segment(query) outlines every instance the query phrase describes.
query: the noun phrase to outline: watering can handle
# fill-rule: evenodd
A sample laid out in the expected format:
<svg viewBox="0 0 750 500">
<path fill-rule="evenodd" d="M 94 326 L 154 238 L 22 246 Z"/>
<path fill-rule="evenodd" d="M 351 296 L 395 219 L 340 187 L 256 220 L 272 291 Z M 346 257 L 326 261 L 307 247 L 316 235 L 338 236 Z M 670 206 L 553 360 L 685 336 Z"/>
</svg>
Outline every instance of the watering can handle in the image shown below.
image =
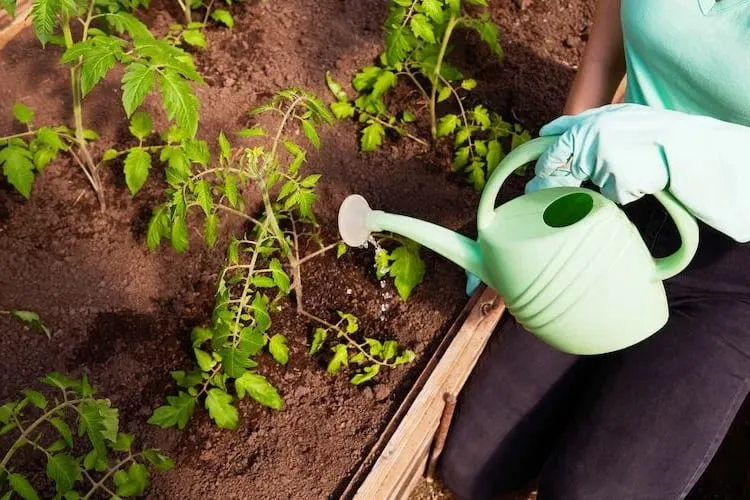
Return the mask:
<svg viewBox="0 0 750 500">
<path fill-rule="evenodd" d="M 678 250 L 666 257 L 654 259 L 657 279 L 664 280 L 672 277 L 684 270 L 691 261 L 696 253 L 699 241 L 699 230 L 697 222 L 687 209 L 668 191 L 664 190 L 652 194 L 665 208 L 674 221 L 680 235 L 682 244 Z M 522 166 L 539 158 L 556 140 L 558 136 L 542 136 L 525 142 L 508 153 L 495 169 L 488 180 L 480 199 L 478 210 L 478 226 L 480 230 L 491 223 L 494 216 L 496 199 L 505 180 L 515 171 Z"/>
</svg>

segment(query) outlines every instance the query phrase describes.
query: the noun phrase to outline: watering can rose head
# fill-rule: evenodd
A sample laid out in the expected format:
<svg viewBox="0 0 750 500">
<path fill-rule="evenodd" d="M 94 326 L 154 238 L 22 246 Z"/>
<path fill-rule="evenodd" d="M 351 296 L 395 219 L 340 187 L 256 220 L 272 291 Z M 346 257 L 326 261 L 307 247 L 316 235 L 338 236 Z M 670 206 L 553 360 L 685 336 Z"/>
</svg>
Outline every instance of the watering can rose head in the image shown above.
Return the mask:
<svg viewBox="0 0 750 500">
<path fill-rule="evenodd" d="M 362 245 L 373 231 L 389 231 L 414 240 L 474 274 L 502 297 L 508 310 L 527 330 L 559 350 L 576 354 L 599 354 L 628 347 L 657 332 L 667 321 L 668 313 L 666 297 L 662 281 L 682 271 L 694 257 L 698 241 L 698 227 L 695 220 L 673 196 L 661 190 L 653 193 L 674 219 L 682 237 L 682 247 L 669 257 L 653 259 L 637 229 L 614 202 L 600 193 L 573 185 L 565 185 L 536 190 L 530 189 L 524 194 L 496 208 L 496 198 L 505 179 L 520 167 L 541 157 L 555 141 L 556 137 L 540 137 L 518 146 L 505 157 L 488 180 L 478 207 L 478 237 L 476 241 L 437 225 L 406 216 L 371 209 L 363 197 L 354 194 L 343 201 L 339 213 L 339 230 L 345 242 L 353 246 Z"/>
</svg>

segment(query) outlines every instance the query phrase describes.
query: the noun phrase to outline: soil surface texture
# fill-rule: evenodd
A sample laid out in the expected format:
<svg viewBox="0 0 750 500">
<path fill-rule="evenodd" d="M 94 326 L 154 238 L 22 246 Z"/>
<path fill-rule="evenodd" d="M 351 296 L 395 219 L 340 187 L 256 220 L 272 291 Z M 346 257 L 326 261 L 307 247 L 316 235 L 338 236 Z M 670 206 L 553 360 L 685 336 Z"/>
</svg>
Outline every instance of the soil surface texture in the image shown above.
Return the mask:
<svg viewBox="0 0 750 500">
<path fill-rule="evenodd" d="M 406 303 L 400 300 L 390 280 L 380 283 L 373 274 L 373 248 L 351 251 L 338 261 L 332 253 L 313 260 L 303 269 L 306 308 L 330 319 L 338 309 L 356 314 L 370 337 L 393 338 L 417 353 L 415 363 L 382 373 L 376 383 L 354 388 L 345 376 L 329 377 L 322 362 L 308 357 L 311 326 L 290 311 L 275 316 L 274 329 L 289 338 L 290 362 L 285 366 L 263 361 L 261 368 L 285 398 L 286 410 L 277 413 L 247 399 L 239 404 L 241 426 L 235 431 L 219 430 L 200 407 L 184 431 L 154 427 L 145 421 L 175 388 L 168 372 L 193 368 L 188 336 L 193 327 L 209 322 L 216 282 L 229 234 L 241 224 L 226 218 L 216 250 L 208 250 L 194 231 L 189 251 L 178 255 L 168 245 L 149 253 L 143 238 L 152 209 L 163 200 L 164 175 L 155 167 L 144 189 L 132 199 L 125 185 L 121 163 L 114 162 L 103 174 L 109 208 L 102 213 L 83 175 L 63 155 L 37 179 L 29 202 L 0 180 L 0 309 L 35 310 L 53 331 L 51 340 L 0 315 L 0 401 L 6 401 L 50 371 L 89 376 L 101 394 L 119 408 L 122 430 L 136 435 L 139 442 L 163 449 L 177 464 L 171 472 L 153 476 L 148 498 L 192 499 L 223 498 L 337 498 L 465 301 L 465 271 L 431 252 L 422 250 L 428 274 Z M 206 49 L 193 51 L 207 85 L 195 87 L 201 102 L 200 136 L 213 146 L 220 130 L 235 131 L 251 123 L 247 111 L 286 87 L 302 87 L 331 102 L 325 83 L 326 70 L 344 83 L 381 52 L 387 2 L 330 0 L 269 2 L 250 0 L 230 6 L 236 22 L 234 29 L 209 27 Z M 480 82 L 471 99 L 532 131 L 558 115 L 586 41 L 595 0 L 490 0 L 506 57 L 498 62 L 474 37 L 459 35 L 451 59 Z M 305 171 L 322 174 L 316 211 L 328 238 L 336 238 L 336 214 L 341 201 L 352 192 L 362 194 L 374 207 L 427 220 L 473 236 L 478 195 L 461 177 L 449 172 L 450 157 L 443 151 L 423 149 L 406 140 L 388 140 L 380 151 L 364 154 L 358 150 L 358 124 L 344 121 L 322 131 L 320 152 L 310 151 Z M 73 123 L 67 69 L 57 63 L 62 51 L 53 45 L 43 49 L 28 27 L 0 52 L 0 134 L 18 129 L 12 121 L 11 105 L 18 100 L 35 109 L 38 124 Z M 740 498 L 749 462 L 748 417 L 743 413 L 693 498 Z M 132 145 L 121 104 L 120 71 L 113 71 L 85 100 L 85 121 L 101 135 L 101 148 Z M 141 17 L 157 32 L 182 19 L 175 1 L 156 0 Z M 149 98 L 145 107 L 155 115 L 157 130 L 165 125 L 158 100 Z M 517 178 L 503 197 L 520 193 L 523 179 Z"/>
</svg>

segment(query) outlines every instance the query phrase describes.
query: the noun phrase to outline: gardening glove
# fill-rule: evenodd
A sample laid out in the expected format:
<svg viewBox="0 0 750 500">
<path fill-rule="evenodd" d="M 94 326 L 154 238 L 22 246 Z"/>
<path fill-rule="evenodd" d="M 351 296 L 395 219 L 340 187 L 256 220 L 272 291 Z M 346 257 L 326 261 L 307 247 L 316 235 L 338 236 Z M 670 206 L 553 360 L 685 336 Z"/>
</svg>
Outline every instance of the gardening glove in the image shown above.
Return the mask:
<svg viewBox="0 0 750 500">
<path fill-rule="evenodd" d="M 466 271 L 467 282 L 465 291 L 467 296 L 471 296 L 474 292 L 481 282 L 477 276 L 470 272 Z"/>
<path fill-rule="evenodd" d="M 750 128 L 708 117 L 628 103 L 607 105 L 577 114 L 559 117 L 540 129 L 541 136 L 560 135 L 535 164 L 535 177 L 526 185 L 526 192 L 557 186 L 580 186 L 583 181 L 589 180 L 598 186 L 604 196 L 623 205 L 666 188 L 700 220 L 740 242 L 748 242 L 750 237 L 750 162 L 746 158 L 746 148 L 750 141 Z"/>
</svg>

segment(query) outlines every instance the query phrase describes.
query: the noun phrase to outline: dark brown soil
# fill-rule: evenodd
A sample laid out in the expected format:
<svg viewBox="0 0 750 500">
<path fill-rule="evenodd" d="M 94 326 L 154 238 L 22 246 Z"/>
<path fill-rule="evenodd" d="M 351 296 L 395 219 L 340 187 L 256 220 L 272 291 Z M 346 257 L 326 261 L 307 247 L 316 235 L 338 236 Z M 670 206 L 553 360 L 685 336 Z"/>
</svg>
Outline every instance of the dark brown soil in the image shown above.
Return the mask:
<svg viewBox="0 0 750 500">
<path fill-rule="evenodd" d="M 385 374 L 375 386 L 354 389 L 344 377 L 330 378 L 321 365 L 307 357 L 309 326 L 289 312 L 276 317 L 275 328 L 289 337 L 291 363 L 283 368 L 269 362 L 263 370 L 286 398 L 287 411 L 273 412 L 246 401 L 240 405 L 241 425 L 237 431 L 219 431 L 201 409 L 185 430 L 162 430 L 144 422 L 173 388 L 168 371 L 193 366 L 185 341 L 192 327 L 207 321 L 212 307 L 215 282 L 223 250 L 207 251 L 194 233 L 189 251 L 180 256 L 167 247 L 149 254 L 143 241 L 150 210 L 162 200 L 163 183 L 156 168 L 146 188 L 133 199 L 126 192 L 120 164 L 105 173 L 109 210 L 101 214 L 83 176 L 68 162 L 60 159 L 39 178 L 28 203 L 5 184 L 0 185 L 0 309 L 32 309 L 54 330 L 52 342 L 3 318 L 0 340 L 0 401 L 6 400 L 47 372 L 88 373 L 104 396 L 120 408 L 123 428 L 171 455 L 178 466 L 168 474 L 154 477 L 149 498 L 325 498 L 339 493 L 464 302 L 464 271 L 425 250 L 428 275 L 407 303 L 399 301 L 390 283 L 383 289 L 372 273 L 372 251 L 354 251 L 337 262 L 331 255 L 313 261 L 305 270 L 306 306 L 323 317 L 343 308 L 360 317 L 369 336 L 394 337 L 419 355 L 413 366 Z M 381 48 L 385 1 L 293 0 L 282 2 L 246 2 L 234 4 L 235 29 L 210 28 L 207 50 L 195 54 L 208 85 L 197 88 L 202 104 L 201 136 L 213 144 L 219 130 L 233 131 L 247 124 L 246 111 L 285 87 L 301 86 L 329 99 L 323 77 L 328 69 L 341 81 L 348 81 L 357 69 L 371 62 Z M 490 3 L 506 54 L 501 64 L 469 35 L 452 57 L 480 80 L 475 99 L 533 130 L 558 114 L 587 36 L 594 0 L 551 0 L 544 2 L 498 0 Z M 309 155 L 308 171 L 322 173 L 317 211 L 327 233 L 335 235 L 336 211 L 346 194 L 363 194 L 375 208 L 416 216 L 472 235 L 477 196 L 461 179 L 446 172 L 447 158 L 405 142 L 389 142 L 379 153 L 358 153 L 356 123 L 340 123 L 322 133 L 322 150 Z M 20 99 L 36 110 L 38 124 L 71 121 L 67 74 L 57 63 L 60 53 L 54 46 L 43 50 L 28 28 L 0 53 L 0 132 L 12 131 L 11 105 Z M 101 147 L 130 141 L 120 107 L 119 73 L 113 72 L 86 100 L 86 119 L 102 136 Z M 745 476 L 735 461 L 707 487 L 705 498 L 736 498 Z M 145 18 L 152 27 L 162 30 L 180 16 L 168 0 L 157 0 Z M 735 435 L 747 444 L 747 425 L 744 416 Z M 730 455 L 747 465 L 748 452 L 739 450 Z M 236 222 L 226 221 L 223 235 L 239 227 Z M 149 101 L 149 108 L 156 111 L 159 102 Z"/>
</svg>

